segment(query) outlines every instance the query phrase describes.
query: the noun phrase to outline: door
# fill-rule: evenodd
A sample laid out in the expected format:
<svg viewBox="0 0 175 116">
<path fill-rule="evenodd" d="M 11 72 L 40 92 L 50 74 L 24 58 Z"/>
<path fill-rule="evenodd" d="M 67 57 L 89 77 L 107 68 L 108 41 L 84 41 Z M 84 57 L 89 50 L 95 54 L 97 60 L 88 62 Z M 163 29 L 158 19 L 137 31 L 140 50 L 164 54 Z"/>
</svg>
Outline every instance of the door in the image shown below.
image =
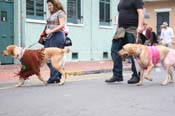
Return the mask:
<svg viewBox="0 0 175 116">
<path fill-rule="evenodd" d="M 13 6 L 13 2 L 11 1 L 6 0 L 4 1 L 1 0 L 0 3 L 0 51 L 4 50 L 6 47 L 7 46 L 14 43 L 13 40 L 14 40 L 13 36 L 14 38 L 14 26 L 13 21 L 14 23 L 13 16 L 13 11 L 14 13 Z M 0 54 L 0 60 L 1 64 L 11 64 L 13 63 L 13 59 L 9 57 L 5 57 Z"/>
<path fill-rule="evenodd" d="M 163 22 L 167 22 L 169 25 L 169 12 L 159 12 L 161 13 L 157 13 L 157 34 L 160 35 L 161 31 L 160 26 L 161 26 Z"/>
</svg>

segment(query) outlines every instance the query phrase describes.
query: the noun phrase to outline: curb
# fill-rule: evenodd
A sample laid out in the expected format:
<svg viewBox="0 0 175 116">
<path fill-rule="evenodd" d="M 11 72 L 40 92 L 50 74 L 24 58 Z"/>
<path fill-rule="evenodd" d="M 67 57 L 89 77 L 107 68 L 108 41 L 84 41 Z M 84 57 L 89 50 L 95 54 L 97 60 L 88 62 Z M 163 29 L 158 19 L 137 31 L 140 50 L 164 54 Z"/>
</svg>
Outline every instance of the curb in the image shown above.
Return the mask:
<svg viewBox="0 0 175 116">
<path fill-rule="evenodd" d="M 102 69 L 104 68 L 102 66 L 100 70 L 100 68 L 95 69 L 93 68 L 86 70 L 88 69 L 84 69 L 78 68 L 82 70 L 73 70 L 75 71 L 71 70 L 67 70 L 66 74 L 71 76 L 86 75 L 94 74 L 107 73 L 112 73 L 112 68 L 106 67 L 106 69 Z M 9 77 L 11 76 L 15 76 L 10 72 L 12 71 L 8 72 L 8 71 L 6 72 L 7 69 L 9 70 L 8 66 L 6 69 L 5 67 L 5 69 L 0 72 L 0 76 L 1 80 L 0 81 L 0 85 L 1 83 L 12 82 L 16 82 L 17 80 L 18 79 L 13 79 Z M 123 71 L 130 71 L 131 69 L 129 65 L 124 65 L 123 67 Z M 45 71 L 44 73 L 43 71 L 43 75 L 46 74 L 47 76 L 48 72 Z M 11 69 L 15 69 L 14 68 L 13 66 L 12 68 L 10 68 Z M 2 75 L 2 79 L 1 77 Z"/>
<path fill-rule="evenodd" d="M 66 72 L 67 75 L 74 75 L 72 76 L 81 75 L 86 75 L 93 74 L 106 73 L 112 72 L 112 69 L 99 69 L 101 70 L 96 70 L 84 71 L 80 71 L 70 72 Z M 124 68 L 124 71 L 129 71 L 132 69 L 130 68 Z"/>
</svg>

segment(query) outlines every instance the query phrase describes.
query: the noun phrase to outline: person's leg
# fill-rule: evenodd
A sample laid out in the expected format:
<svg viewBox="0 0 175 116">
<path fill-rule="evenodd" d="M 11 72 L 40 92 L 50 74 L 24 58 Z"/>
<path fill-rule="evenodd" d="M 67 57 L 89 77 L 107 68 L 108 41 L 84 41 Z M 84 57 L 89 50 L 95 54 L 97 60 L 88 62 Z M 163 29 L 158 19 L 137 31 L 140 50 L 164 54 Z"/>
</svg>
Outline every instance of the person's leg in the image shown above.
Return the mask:
<svg viewBox="0 0 175 116">
<path fill-rule="evenodd" d="M 56 82 L 55 81 L 53 77 L 52 79 L 53 75 L 53 71 L 52 68 L 51 63 L 47 63 L 48 68 L 49 66 L 50 72 L 50 76 L 47 82 L 48 84 Z M 46 48 L 50 47 L 50 39 L 47 39 L 44 45 L 44 48 Z"/>
<path fill-rule="evenodd" d="M 64 46 L 62 46 L 63 42 L 60 40 L 65 39 L 61 36 L 59 35 L 61 34 L 53 34 L 52 37 L 47 41 L 49 42 L 46 41 L 45 49 L 47 47 L 59 47 L 57 48 L 62 47 Z M 49 84 L 54 83 L 56 83 L 54 82 L 59 83 L 61 78 L 61 73 L 59 72 L 55 69 L 53 67 L 51 63 L 49 63 L 47 64 L 50 70 L 50 76 L 47 82 Z"/>
<path fill-rule="evenodd" d="M 48 83 L 55 83 L 55 82 L 59 83 L 60 81 L 61 75 L 58 71 L 54 69 L 51 63 L 49 63 L 47 64 L 50 70 L 50 77 L 47 82 Z"/>
<path fill-rule="evenodd" d="M 130 57 L 131 59 L 132 67 L 131 65 L 132 73 L 132 77 L 129 81 L 128 79 L 128 84 L 131 84 L 138 83 L 140 79 L 138 74 L 136 68 L 134 60 L 134 58 L 132 56 Z M 135 39 L 133 34 L 127 33 L 127 39 L 128 43 L 135 43 Z"/>
<path fill-rule="evenodd" d="M 114 40 L 112 41 L 111 54 L 113 62 L 113 76 L 109 79 L 108 79 L 104 81 L 111 83 L 109 82 L 123 81 L 122 68 L 122 62 L 121 58 L 118 54 L 117 52 L 122 48 L 123 42 L 122 44 L 122 39 L 117 39 L 119 40 Z"/>
</svg>

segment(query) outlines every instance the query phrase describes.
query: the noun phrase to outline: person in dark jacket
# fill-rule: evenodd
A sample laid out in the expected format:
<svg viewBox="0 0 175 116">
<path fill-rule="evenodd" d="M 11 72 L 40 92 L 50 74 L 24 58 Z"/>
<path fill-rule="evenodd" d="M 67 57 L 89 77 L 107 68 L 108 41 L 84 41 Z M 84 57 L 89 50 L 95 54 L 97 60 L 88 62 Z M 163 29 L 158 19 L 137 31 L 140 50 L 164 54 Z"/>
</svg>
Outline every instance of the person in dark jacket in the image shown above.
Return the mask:
<svg viewBox="0 0 175 116">
<path fill-rule="evenodd" d="M 152 36 L 151 34 L 152 38 L 151 46 L 152 45 L 157 45 L 158 43 L 158 39 L 157 34 L 153 31 L 152 27 L 148 27 L 148 28 L 151 32 Z"/>
<path fill-rule="evenodd" d="M 144 24 L 144 29 L 142 33 L 143 33 L 143 36 L 144 34 L 147 39 L 144 43 L 144 45 L 150 46 L 151 44 L 152 46 L 152 40 L 153 42 L 152 37 L 152 30 L 150 30 L 150 27 L 148 27 L 147 23 L 144 22 L 143 26 Z"/>
</svg>

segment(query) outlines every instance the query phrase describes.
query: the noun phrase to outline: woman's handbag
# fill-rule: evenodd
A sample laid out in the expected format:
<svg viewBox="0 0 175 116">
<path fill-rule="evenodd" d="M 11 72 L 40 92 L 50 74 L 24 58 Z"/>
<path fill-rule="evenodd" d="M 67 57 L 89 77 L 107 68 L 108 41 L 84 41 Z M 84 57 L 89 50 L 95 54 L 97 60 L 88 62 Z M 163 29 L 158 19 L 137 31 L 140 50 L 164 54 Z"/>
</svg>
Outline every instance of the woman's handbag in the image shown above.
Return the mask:
<svg viewBox="0 0 175 116">
<path fill-rule="evenodd" d="M 38 41 L 38 43 L 42 44 L 43 46 L 45 43 L 45 42 L 47 35 L 45 32 L 45 31 L 47 27 L 46 25 L 43 31 L 40 35 L 40 37 Z"/>
<path fill-rule="evenodd" d="M 65 34 L 66 38 L 64 44 L 64 46 L 72 46 L 72 42 L 70 38 L 68 37 L 69 29 L 67 25 L 65 25 L 63 30 Z"/>
<path fill-rule="evenodd" d="M 66 37 L 64 44 L 64 46 L 72 46 L 72 42 L 70 38 L 68 37 Z"/>
</svg>

